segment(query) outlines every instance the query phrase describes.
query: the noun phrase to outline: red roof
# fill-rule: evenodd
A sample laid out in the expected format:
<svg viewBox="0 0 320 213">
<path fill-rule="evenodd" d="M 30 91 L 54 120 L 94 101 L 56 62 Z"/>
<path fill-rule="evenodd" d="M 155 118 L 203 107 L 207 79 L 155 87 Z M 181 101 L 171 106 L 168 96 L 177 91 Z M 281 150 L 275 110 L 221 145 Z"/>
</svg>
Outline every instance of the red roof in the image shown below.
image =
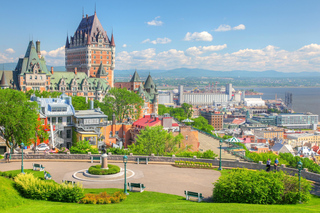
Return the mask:
<svg viewBox="0 0 320 213">
<path fill-rule="evenodd" d="M 232 124 L 237 124 L 238 125 L 243 124 L 246 120 L 243 118 L 235 118 L 232 122 Z"/>
<path fill-rule="evenodd" d="M 153 118 L 152 119 L 150 115 L 145 115 L 144 117 L 140 119 L 133 123 L 133 126 L 135 126 L 139 128 L 143 128 L 147 126 L 152 126 L 161 125 L 161 119 L 160 121 L 158 117 Z"/>
<path fill-rule="evenodd" d="M 172 123 L 172 126 L 179 126 L 179 124 L 177 123 Z"/>
</svg>

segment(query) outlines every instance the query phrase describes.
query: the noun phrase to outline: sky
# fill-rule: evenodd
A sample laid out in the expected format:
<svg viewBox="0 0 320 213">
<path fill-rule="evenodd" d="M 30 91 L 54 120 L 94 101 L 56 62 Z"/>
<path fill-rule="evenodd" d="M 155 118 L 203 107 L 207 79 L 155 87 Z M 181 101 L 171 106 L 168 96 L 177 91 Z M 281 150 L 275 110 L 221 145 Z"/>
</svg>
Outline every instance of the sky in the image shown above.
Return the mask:
<svg viewBox="0 0 320 213">
<path fill-rule="evenodd" d="M 320 0 L 314 0 L 270 0 L 266 1 L 226 0 L 210 0 L 204 1 L 174 0 L 150 1 L 146 0 L 88 1 L 63 1 L 59 0 L 51 1 L 18 1 L 13 0 L 1 2 L 0 16 L 2 29 L 0 35 L 0 63 L 16 63 L 25 53 L 29 40 L 40 40 L 42 52 L 49 66 L 64 66 L 64 47 L 67 35 L 73 35 L 82 18 L 82 11 L 86 14 L 93 15 L 96 7 L 97 15 L 104 29 L 110 38 L 113 31 L 116 45 L 116 65 L 115 70 L 168 70 L 178 68 L 196 68 L 220 71 L 242 70 L 255 71 L 275 70 L 282 72 L 320 72 Z"/>
</svg>

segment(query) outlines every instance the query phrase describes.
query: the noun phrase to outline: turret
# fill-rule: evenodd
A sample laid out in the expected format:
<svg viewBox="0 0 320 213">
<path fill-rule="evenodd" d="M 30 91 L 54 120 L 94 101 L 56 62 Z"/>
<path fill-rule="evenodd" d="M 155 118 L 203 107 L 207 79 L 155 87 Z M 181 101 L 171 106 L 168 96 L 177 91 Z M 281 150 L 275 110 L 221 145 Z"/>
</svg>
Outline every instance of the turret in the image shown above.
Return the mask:
<svg viewBox="0 0 320 213">
<path fill-rule="evenodd" d="M 38 41 L 40 40 L 36 41 L 36 51 L 38 55 L 39 58 L 41 58 L 40 45 L 40 41 Z"/>
</svg>

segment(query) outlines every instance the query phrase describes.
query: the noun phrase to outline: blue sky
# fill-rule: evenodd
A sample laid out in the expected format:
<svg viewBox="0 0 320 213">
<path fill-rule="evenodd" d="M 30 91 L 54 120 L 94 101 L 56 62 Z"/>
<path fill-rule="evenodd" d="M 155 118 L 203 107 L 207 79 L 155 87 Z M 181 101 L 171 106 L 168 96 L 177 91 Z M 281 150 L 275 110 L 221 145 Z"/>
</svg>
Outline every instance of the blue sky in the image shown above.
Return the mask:
<svg viewBox="0 0 320 213">
<path fill-rule="evenodd" d="M 148 1 L 137 0 L 133 1 L 97 1 L 96 5 L 98 18 L 109 36 L 113 29 L 116 45 L 116 70 L 131 69 L 171 69 L 183 67 L 225 71 L 236 70 L 262 71 L 267 70 L 275 70 L 283 72 L 320 71 L 320 1 L 296 1 L 292 0 L 274 1 L 208 1 L 182 1 L 178 0 Z M 83 7 L 85 14 L 93 15 L 95 1 L 57 1 L 6 1 L 1 3 L 1 11 L 0 15 L 2 28 L 0 47 L 0 63 L 15 62 L 25 53 L 29 39 L 40 40 L 42 49 L 48 65 L 64 65 L 64 46 L 67 33 L 73 34 L 81 20 Z"/>
</svg>

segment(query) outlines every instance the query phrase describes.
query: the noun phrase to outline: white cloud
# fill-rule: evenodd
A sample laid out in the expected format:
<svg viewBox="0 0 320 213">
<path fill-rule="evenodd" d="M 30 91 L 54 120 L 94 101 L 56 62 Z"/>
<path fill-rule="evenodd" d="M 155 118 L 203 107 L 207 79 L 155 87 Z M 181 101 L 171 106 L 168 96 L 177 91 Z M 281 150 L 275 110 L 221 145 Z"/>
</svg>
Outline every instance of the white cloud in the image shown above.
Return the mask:
<svg viewBox="0 0 320 213">
<path fill-rule="evenodd" d="M 155 16 L 155 19 L 149 22 L 147 22 L 148 25 L 153 26 L 159 26 L 163 25 L 163 22 L 157 19 L 161 18 L 159 17 L 161 16 L 157 16 L 156 18 Z"/>
<path fill-rule="evenodd" d="M 216 29 L 213 31 L 220 32 L 221 32 L 233 30 L 245 30 L 246 26 L 245 28 L 245 25 L 241 24 L 232 28 L 230 25 L 223 24 L 221 25 Z"/>
<path fill-rule="evenodd" d="M 127 47 L 127 44 L 123 44 L 122 47 L 125 48 Z"/>
<path fill-rule="evenodd" d="M 195 32 L 191 34 L 190 32 L 187 33 L 184 39 L 186 41 L 212 41 L 213 39 L 212 35 L 206 31 L 202 31 L 204 32 Z"/>
<path fill-rule="evenodd" d="M 245 30 L 245 25 L 241 24 L 232 28 L 234 29 L 232 30 Z"/>
<path fill-rule="evenodd" d="M 199 68 L 203 69 L 227 71 L 236 70 L 261 71 L 268 70 L 275 70 L 283 72 L 320 71 L 320 44 L 314 44 L 306 45 L 294 51 L 287 51 L 275 46 L 269 45 L 261 49 L 250 49 L 248 48 L 229 53 L 218 53 L 217 51 L 227 48 L 226 44 L 222 45 L 200 46 L 191 47 L 185 50 L 170 49 L 170 50 L 157 53 L 155 49 L 149 49 L 138 51 L 128 52 L 124 51 L 119 53 L 116 58 L 116 65 L 118 70 L 129 69 L 172 69 L 184 67 L 187 68 Z M 201 55 L 206 52 L 210 55 Z"/>
<path fill-rule="evenodd" d="M 0 63 L 5 63 L 16 62 L 13 57 L 8 57 L 7 54 L 1 53 L 0 54 Z"/>
<path fill-rule="evenodd" d="M 11 48 L 9 48 L 5 50 L 5 52 L 11 54 L 15 53 L 15 51 Z"/>
<path fill-rule="evenodd" d="M 215 45 L 207 46 L 191 47 L 186 50 L 186 54 L 189 55 L 200 55 L 206 52 L 217 51 L 219 51 L 228 47 L 227 46 L 226 44 L 223 45 Z"/>
<path fill-rule="evenodd" d="M 224 24 L 220 25 L 217 29 L 213 30 L 217 32 L 226 31 L 230 31 L 231 30 L 231 26 L 229 25 Z"/>
<path fill-rule="evenodd" d="M 166 44 L 171 42 L 171 39 L 165 37 L 163 38 L 157 38 L 156 40 L 152 40 L 152 41 L 149 39 L 145 39 L 147 40 L 142 41 L 142 43 L 146 43 L 159 44 Z"/>
<path fill-rule="evenodd" d="M 45 64 L 50 65 L 60 66 L 64 65 L 65 61 L 65 45 L 54 50 L 52 50 L 48 52 L 46 50 L 42 50 L 41 53 L 42 56 L 44 56 L 47 63 Z"/>
</svg>

